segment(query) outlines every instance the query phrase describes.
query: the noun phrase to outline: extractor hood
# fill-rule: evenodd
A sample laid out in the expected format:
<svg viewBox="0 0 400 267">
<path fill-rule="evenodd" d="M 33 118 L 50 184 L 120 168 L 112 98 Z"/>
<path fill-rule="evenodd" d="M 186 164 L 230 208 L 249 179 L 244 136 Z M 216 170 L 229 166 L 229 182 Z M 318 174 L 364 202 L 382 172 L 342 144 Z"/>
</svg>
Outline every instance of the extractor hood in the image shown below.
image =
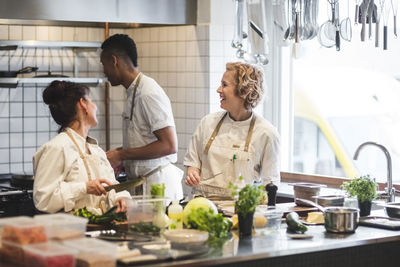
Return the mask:
<svg viewBox="0 0 400 267">
<path fill-rule="evenodd" d="M 113 24 L 129 25 L 129 27 L 137 25 L 179 25 L 196 24 L 197 15 L 197 0 L 32 0 L 1 0 L 0 17 L 0 23 L 9 24 L 63 25 L 92 24 L 102 24 L 106 22 Z"/>
</svg>

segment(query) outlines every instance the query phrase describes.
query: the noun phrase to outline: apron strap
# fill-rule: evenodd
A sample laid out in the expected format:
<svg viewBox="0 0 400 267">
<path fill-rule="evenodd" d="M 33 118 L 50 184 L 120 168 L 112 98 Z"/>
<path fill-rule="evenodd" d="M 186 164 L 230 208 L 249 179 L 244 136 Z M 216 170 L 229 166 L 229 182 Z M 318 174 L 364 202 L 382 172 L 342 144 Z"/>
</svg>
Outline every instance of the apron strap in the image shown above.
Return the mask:
<svg viewBox="0 0 400 267">
<path fill-rule="evenodd" d="M 207 155 L 212 143 L 217 135 L 225 117 L 226 117 L 227 113 L 227 111 L 222 117 L 218 123 L 211 136 L 208 141 L 203 153 Z M 250 124 L 246 141 L 244 148 L 244 152 L 248 152 L 248 148 L 252 137 L 254 127 L 256 118 L 256 117 L 253 113 L 253 117 L 250 123 Z"/>
<path fill-rule="evenodd" d="M 133 113 L 134 103 L 137 90 L 139 84 L 141 80 L 142 75 L 143 74 L 139 73 L 133 90 L 134 90 L 132 98 L 131 107 L 130 117 L 130 121 L 132 121 Z"/>
<path fill-rule="evenodd" d="M 255 125 L 256 116 L 253 113 L 253 118 L 252 118 L 248 132 L 244 149 L 245 152 L 248 152 L 248 148 L 252 137 L 254 125 Z"/>
<path fill-rule="evenodd" d="M 218 123 L 211 136 L 209 139 L 207 144 L 205 148 L 203 153 L 207 155 L 212 143 L 214 140 L 219 131 L 220 128 L 223 122 L 223 121 L 227 114 L 227 111 L 222 117 Z"/>
<path fill-rule="evenodd" d="M 92 178 L 90 170 L 88 166 L 87 161 L 85 156 L 81 150 L 79 146 L 72 135 L 67 129 L 65 132 L 70 138 L 74 144 L 77 148 L 81 158 L 82 159 L 88 176 L 89 180 L 92 180 Z"/>
</svg>

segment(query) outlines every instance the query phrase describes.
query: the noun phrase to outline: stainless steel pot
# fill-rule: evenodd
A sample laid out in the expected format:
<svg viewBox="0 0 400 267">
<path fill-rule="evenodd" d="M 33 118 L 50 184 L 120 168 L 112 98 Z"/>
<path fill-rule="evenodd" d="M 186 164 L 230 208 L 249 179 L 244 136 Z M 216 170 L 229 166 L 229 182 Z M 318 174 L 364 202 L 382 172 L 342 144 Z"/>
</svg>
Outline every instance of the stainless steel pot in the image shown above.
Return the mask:
<svg viewBox="0 0 400 267">
<path fill-rule="evenodd" d="M 358 222 L 359 218 L 358 214 L 359 210 L 357 208 L 343 207 L 327 207 L 325 208 L 311 201 L 303 199 L 297 199 L 297 201 L 306 203 L 319 209 L 324 213 L 324 224 L 325 228 L 328 232 L 337 233 L 351 233 L 355 231 L 358 226 Z"/>
<path fill-rule="evenodd" d="M 324 209 L 324 222 L 325 228 L 328 232 L 339 233 L 351 233 L 355 231 L 358 226 L 358 209 L 354 208 L 346 207 L 328 207 Z"/>
</svg>

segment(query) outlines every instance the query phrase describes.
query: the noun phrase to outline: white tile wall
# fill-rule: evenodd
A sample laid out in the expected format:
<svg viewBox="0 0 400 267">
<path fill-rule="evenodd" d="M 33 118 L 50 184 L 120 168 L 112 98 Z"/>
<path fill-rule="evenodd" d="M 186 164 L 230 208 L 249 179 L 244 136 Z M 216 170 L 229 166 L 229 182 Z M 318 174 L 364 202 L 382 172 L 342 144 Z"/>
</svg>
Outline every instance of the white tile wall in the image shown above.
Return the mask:
<svg viewBox="0 0 400 267">
<path fill-rule="evenodd" d="M 171 101 L 175 119 L 177 133 L 179 138 L 178 166 L 182 167 L 182 161 L 191 137 L 200 119 L 211 111 L 219 110 L 219 100 L 216 91 L 228 60 L 234 59 L 235 50 L 230 47 L 233 30 L 233 2 L 229 0 L 210 1 L 200 25 L 122 29 L 110 29 L 110 35 L 117 33 L 125 33 L 131 36 L 137 44 L 140 70 L 155 79 L 164 89 Z M 28 162 L 23 162 L 24 158 L 31 160 L 34 150 L 55 135 L 58 127 L 50 117 L 48 107 L 41 102 L 43 88 L 21 88 L 14 89 L 0 89 L 0 136 L 0 149 L 5 148 L 10 150 L 9 159 L 12 163 L 6 162 L 7 156 L 0 157 L 0 173 L 7 165 L 10 171 L 29 166 Z M 0 25 L 0 39 L 20 40 L 25 39 L 76 41 L 104 41 L 104 28 Z M 50 67 L 52 71 L 71 73 L 73 69 L 73 53 L 68 49 L 59 49 L 57 54 L 52 54 L 46 49 L 35 49 L 22 57 L 18 50 L 10 54 L 10 67 L 17 69 L 23 66 L 35 65 L 45 72 Z M 121 116 L 126 96 L 124 87 L 110 88 L 111 138 L 111 147 L 119 147 L 122 142 L 122 121 Z M 105 143 L 104 122 L 104 87 L 92 88 L 92 97 L 98 106 L 98 114 L 99 126 L 90 133 L 99 140 L 103 148 Z M 84 55 L 78 59 L 80 76 L 103 75 L 98 53 Z M 8 53 L 0 53 L 0 66 L 8 66 Z M 29 134 L 16 133 L 9 136 L 8 131 L 21 130 L 29 129 Z M 28 144 L 36 148 L 22 146 Z"/>
</svg>

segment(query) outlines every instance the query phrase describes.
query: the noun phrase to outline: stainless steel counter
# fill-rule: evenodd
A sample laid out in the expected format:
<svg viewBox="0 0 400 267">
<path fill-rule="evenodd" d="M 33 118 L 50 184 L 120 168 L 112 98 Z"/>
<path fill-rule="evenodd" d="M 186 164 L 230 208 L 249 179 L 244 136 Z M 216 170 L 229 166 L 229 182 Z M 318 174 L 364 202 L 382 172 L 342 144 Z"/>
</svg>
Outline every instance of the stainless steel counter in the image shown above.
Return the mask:
<svg viewBox="0 0 400 267">
<path fill-rule="evenodd" d="M 250 239 L 239 240 L 234 232 L 234 238 L 226 242 L 221 250 L 199 258 L 187 260 L 167 262 L 151 266 L 210 266 L 214 265 L 239 266 L 341 266 L 383 266 L 391 261 L 396 255 L 400 253 L 400 231 L 395 231 L 359 226 L 354 234 L 339 234 L 327 233 L 323 225 L 313 226 L 309 226 L 307 233 L 313 235 L 312 239 L 295 240 L 289 238 L 286 232 L 286 225 L 282 223 L 282 227 L 279 231 L 263 236 L 254 236 Z"/>
</svg>

